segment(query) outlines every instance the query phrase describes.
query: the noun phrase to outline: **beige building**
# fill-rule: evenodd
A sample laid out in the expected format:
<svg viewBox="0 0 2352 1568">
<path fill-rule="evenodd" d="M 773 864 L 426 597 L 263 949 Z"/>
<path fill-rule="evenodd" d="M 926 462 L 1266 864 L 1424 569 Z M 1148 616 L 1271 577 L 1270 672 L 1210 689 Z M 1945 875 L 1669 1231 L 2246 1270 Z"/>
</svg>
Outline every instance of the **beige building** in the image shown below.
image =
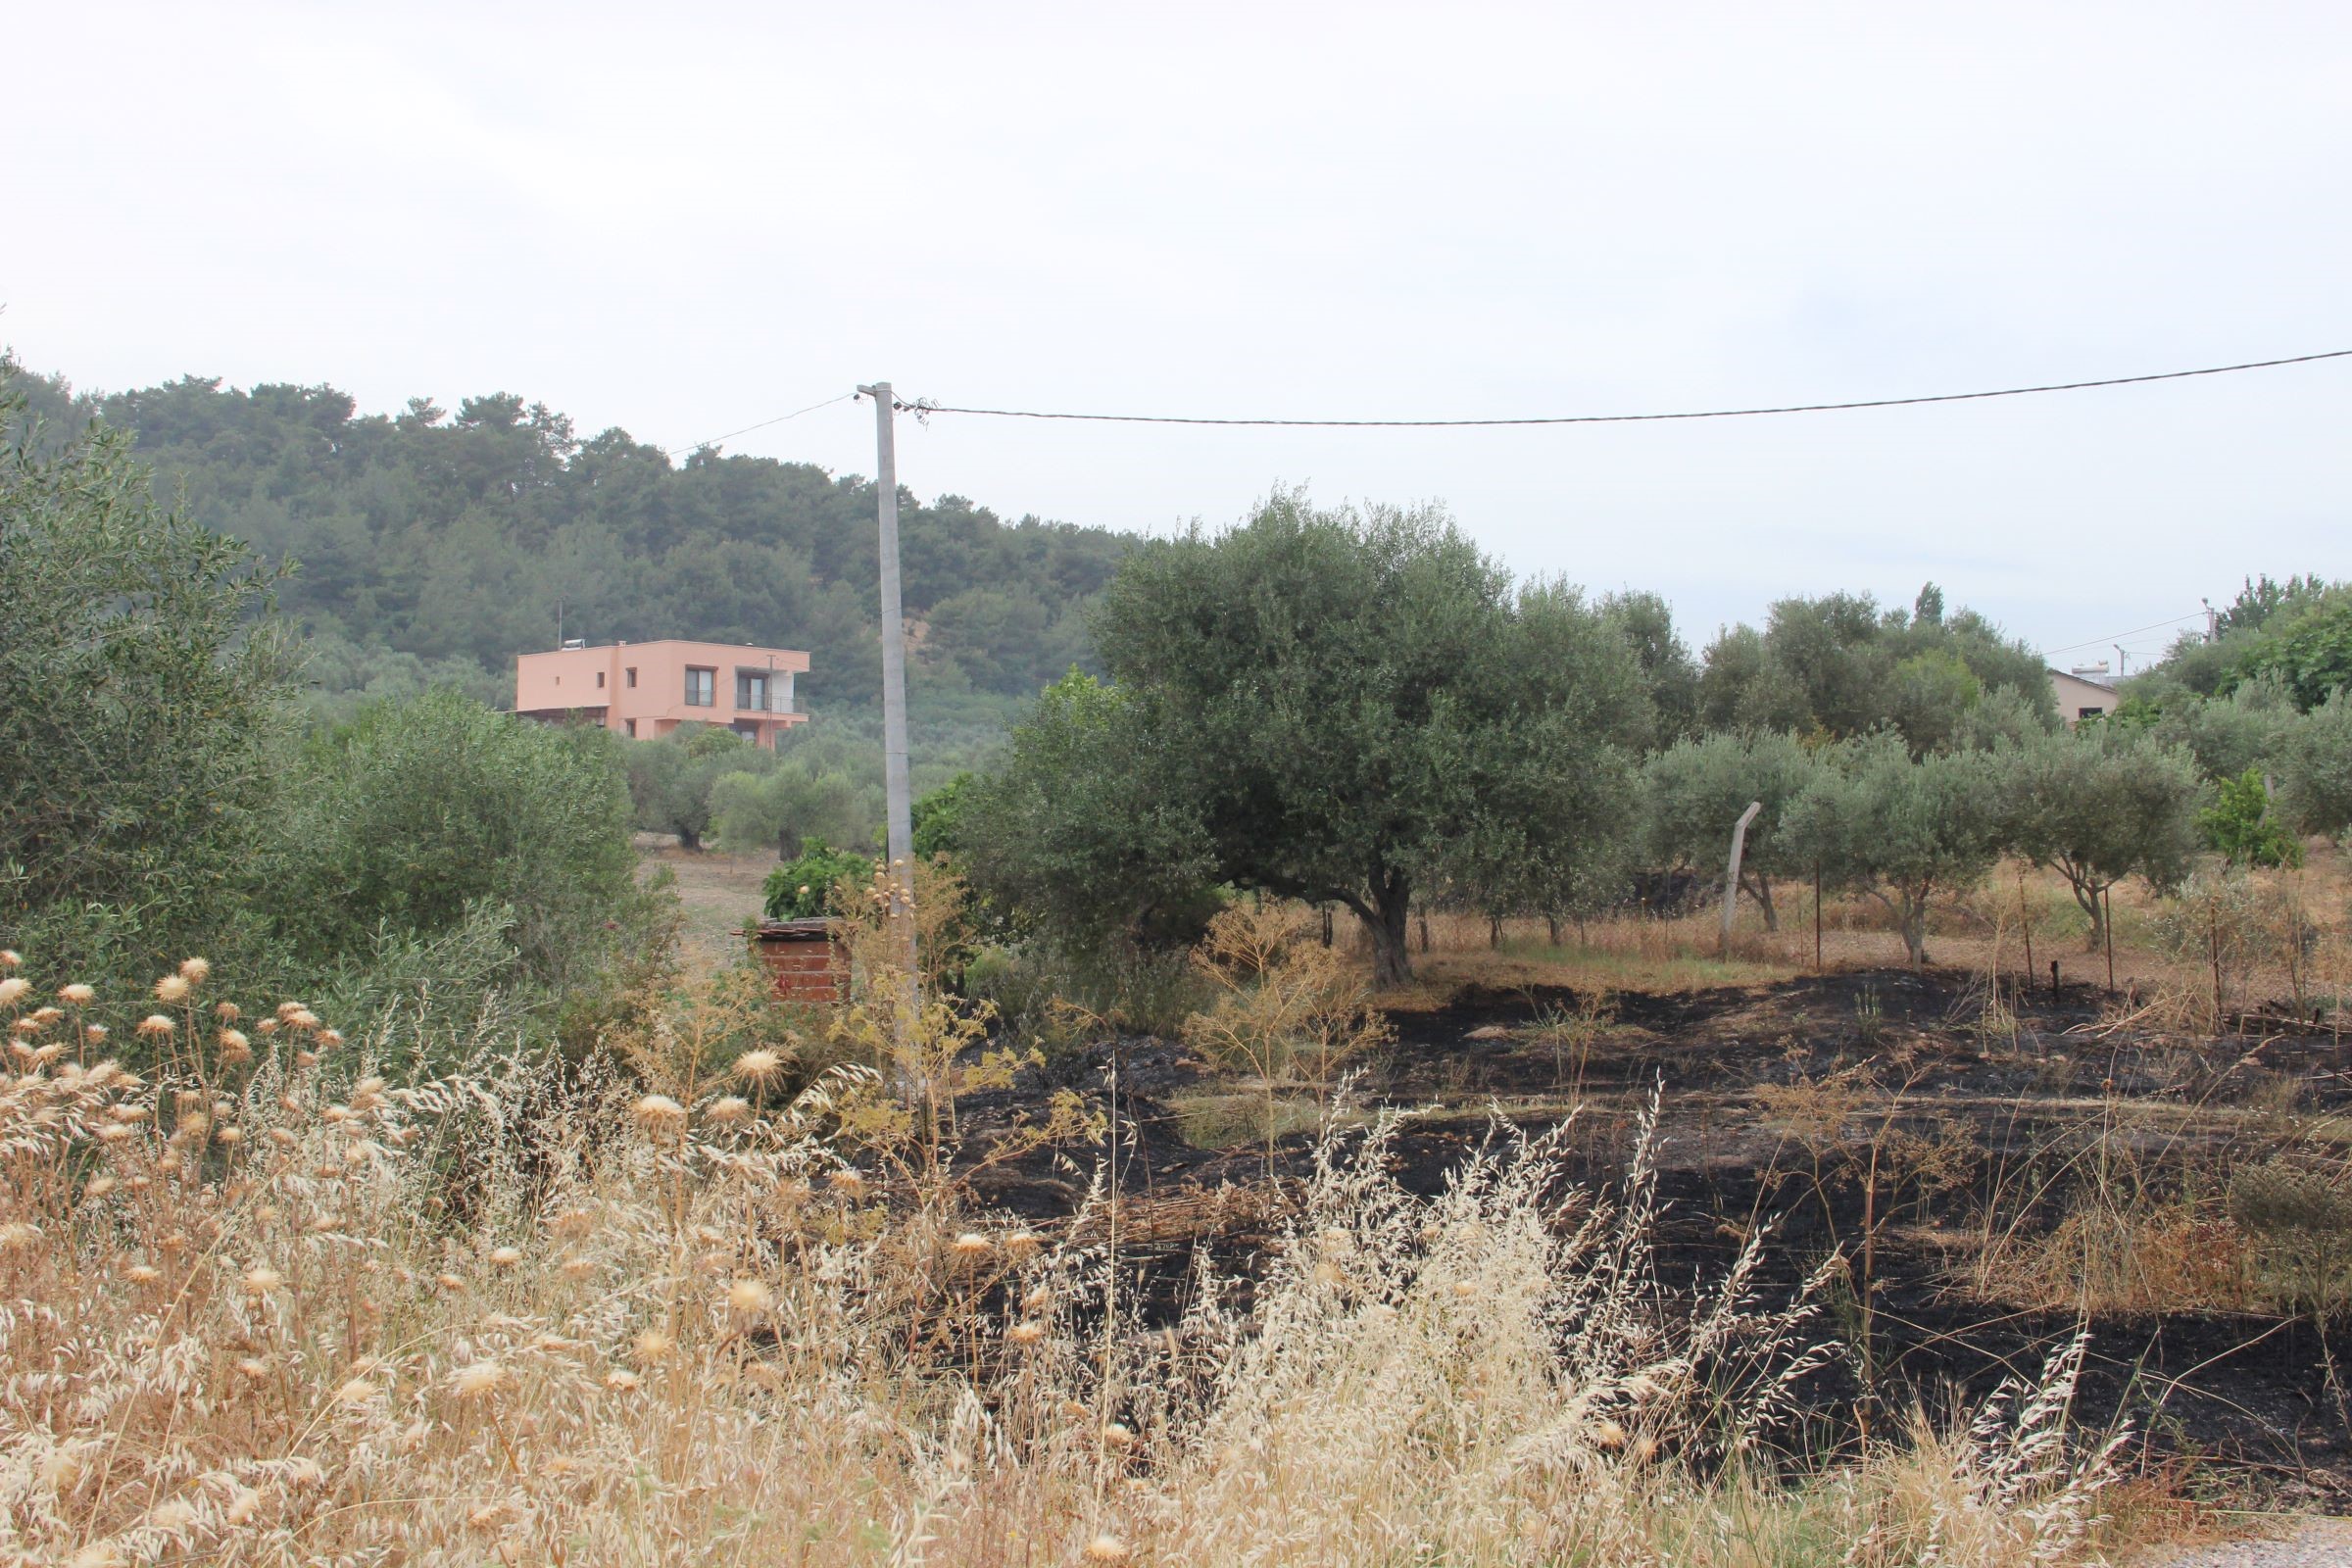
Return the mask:
<svg viewBox="0 0 2352 1568">
<path fill-rule="evenodd" d="M 800 651 L 672 640 L 592 647 L 574 643 L 554 651 L 517 656 L 515 711 L 522 716 L 555 720 L 576 715 L 631 737 L 653 739 L 689 722 L 723 725 L 771 750 L 781 732 L 808 720 L 794 704 L 794 676 L 809 668 L 809 654 Z"/>
<path fill-rule="evenodd" d="M 2048 671 L 2060 715 L 2070 728 L 2083 718 L 2098 717 L 2113 713 L 2120 700 L 2120 693 L 2106 674 L 2106 665 L 2069 671 L 2051 667 Z"/>
</svg>

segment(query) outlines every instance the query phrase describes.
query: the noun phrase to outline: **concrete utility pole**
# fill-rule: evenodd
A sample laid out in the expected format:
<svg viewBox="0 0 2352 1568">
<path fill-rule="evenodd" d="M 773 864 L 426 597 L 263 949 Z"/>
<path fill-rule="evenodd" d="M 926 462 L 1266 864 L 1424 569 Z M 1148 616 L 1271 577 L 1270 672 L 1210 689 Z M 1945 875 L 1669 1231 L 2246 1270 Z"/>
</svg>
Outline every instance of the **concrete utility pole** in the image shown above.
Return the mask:
<svg viewBox="0 0 2352 1568">
<path fill-rule="evenodd" d="M 857 388 L 876 404 L 878 452 L 876 479 L 879 538 L 879 587 L 882 650 L 888 881 L 893 890 L 891 919 L 903 932 L 903 959 L 910 992 L 916 981 L 912 890 L 911 808 L 907 755 L 904 636 L 902 620 L 894 422 L 896 401 L 890 382 L 884 381 Z"/>
<path fill-rule="evenodd" d="M 1760 802 L 1751 802 L 1737 821 L 1733 831 L 1723 905 L 1720 947 L 1720 956 L 1726 958 L 1730 956 L 1739 884 L 1746 831 L 1762 808 Z"/>
</svg>

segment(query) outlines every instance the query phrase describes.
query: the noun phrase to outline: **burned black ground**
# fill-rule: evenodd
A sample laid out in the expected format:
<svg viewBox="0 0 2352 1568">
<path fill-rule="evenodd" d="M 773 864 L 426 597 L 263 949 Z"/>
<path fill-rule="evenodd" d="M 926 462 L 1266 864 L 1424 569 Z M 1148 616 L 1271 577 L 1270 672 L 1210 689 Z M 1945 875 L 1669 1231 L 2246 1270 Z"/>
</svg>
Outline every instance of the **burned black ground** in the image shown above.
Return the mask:
<svg viewBox="0 0 2352 1568">
<path fill-rule="evenodd" d="M 2020 1176 L 2070 1139 L 2116 1136 L 2154 1170 L 2246 1138 L 2265 1116 L 2325 1114 L 2352 1103 L 2352 1056 L 2339 1039 L 2286 1024 L 2197 1042 L 2102 1024 L 2110 999 L 2091 988 L 2003 990 L 1993 1013 L 1981 976 L 1882 969 L 1806 977 L 1777 985 L 1610 998 L 1607 1028 L 1566 1046 L 1540 1038 L 1543 1025 L 1584 1009 L 1588 999 L 1562 990 L 1463 994 L 1440 1010 L 1397 1014 L 1395 1048 L 1364 1067 L 1349 1092 L 1354 1106 L 1402 1108 L 1392 1164 L 1408 1188 L 1436 1191 L 1474 1144 L 1504 1128 L 1540 1135 L 1567 1122 L 1571 1176 L 1601 1191 L 1621 1182 L 1646 1106 L 1656 1102 L 1660 1273 L 1671 1285 L 1721 1273 L 1751 1226 L 1772 1226 L 1765 1290 L 1787 1293 L 1833 1251 L 1849 1260 L 1823 1320 L 1854 1352 L 1815 1389 L 1821 1429 L 1832 1436 L 1982 1397 L 2004 1374 L 2031 1374 L 2083 1324 L 2079 1312 L 2002 1300 L 1967 1278 L 1971 1243 L 2005 1193 L 2034 1194 L 2003 1210 L 2005 1223 L 2052 1221 L 2067 1200 L 2068 1182 Z M 2341 1380 L 2352 1333 L 2300 1315 L 2179 1311 L 2094 1314 L 2076 1424 L 2089 1433 L 2129 1420 L 2144 1463 L 2192 1462 L 2205 1482 L 2237 1497 L 2352 1507 L 2352 1396 Z M 1176 1044 L 1133 1038 L 1102 1041 L 969 1107 L 980 1137 L 1052 1085 L 1079 1087 L 1113 1116 L 1122 1136 L 1108 1167 L 1128 1212 L 1127 1249 L 1146 1298 L 1162 1314 L 1180 1310 L 1198 1248 L 1246 1279 L 1279 1238 L 1283 1193 L 1308 1169 L 1311 1139 L 1218 1151 L 1186 1143 L 1175 1102 L 1219 1085 Z M 1038 1223 L 1066 1220 L 1084 1195 L 1093 1159 L 1039 1153 L 989 1172 L 980 1196 Z M 1936 1185 L 1885 1180 L 1865 1202 L 1869 1146 L 1891 1128 L 1954 1156 Z M 1786 1091 L 1825 1085 L 1846 1096 L 1840 1132 L 1807 1141 L 1789 1129 Z M 1859 1292 L 1873 1302 L 1865 1338 Z"/>
</svg>

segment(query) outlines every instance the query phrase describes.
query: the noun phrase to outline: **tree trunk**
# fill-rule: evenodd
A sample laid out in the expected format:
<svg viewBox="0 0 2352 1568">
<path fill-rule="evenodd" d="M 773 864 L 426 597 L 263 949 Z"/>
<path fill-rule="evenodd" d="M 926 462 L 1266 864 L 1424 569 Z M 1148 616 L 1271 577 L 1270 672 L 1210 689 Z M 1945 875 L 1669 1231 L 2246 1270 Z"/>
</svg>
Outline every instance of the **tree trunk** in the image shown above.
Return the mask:
<svg viewBox="0 0 2352 1568">
<path fill-rule="evenodd" d="M 1778 928 L 1777 911 L 1773 899 L 1769 877 L 1759 873 L 1754 876 L 1755 896 L 1763 913 L 1765 928 L 1768 933 L 1777 933 Z"/>
<path fill-rule="evenodd" d="M 2105 922 L 2103 905 L 2100 895 L 2103 890 L 2095 884 L 2070 877 L 2070 885 L 2079 905 L 2089 918 L 2090 927 L 2084 952 L 2096 954 L 2103 945 Z"/>
<path fill-rule="evenodd" d="M 1374 877 L 1369 905 L 1354 906 L 1372 943 L 1375 986 L 1396 985 L 1412 978 L 1407 940 L 1407 925 L 1410 908 L 1410 888 L 1408 879 L 1400 872 Z"/>
<path fill-rule="evenodd" d="M 1916 968 L 1924 967 L 1928 961 L 1925 946 L 1925 926 L 1928 910 L 1928 889 L 1922 888 L 1915 894 L 1907 889 L 1902 894 L 1898 917 L 1910 963 Z"/>
<path fill-rule="evenodd" d="M 1557 914 L 1549 914 L 1545 916 L 1548 932 L 1549 945 L 1555 950 L 1560 946 L 1561 936 L 1559 920 Z"/>
<path fill-rule="evenodd" d="M 1497 914 L 1490 914 L 1490 949 L 1498 951 L 1501 943 L 1503 918 Z"/>
<path fill-rule="evenodd" d="M 702 847 L 700 830 L 680 826 L 676 834 L 681 849 L 690 852 L 699 852 Z"/>
<path fill-rule="evenodd" d="M 1420 950 L 1424 955 L 1431 951 L 1431 937 L 1426 910 L 1420 910 L 1417 915 Z"/>
</svg>

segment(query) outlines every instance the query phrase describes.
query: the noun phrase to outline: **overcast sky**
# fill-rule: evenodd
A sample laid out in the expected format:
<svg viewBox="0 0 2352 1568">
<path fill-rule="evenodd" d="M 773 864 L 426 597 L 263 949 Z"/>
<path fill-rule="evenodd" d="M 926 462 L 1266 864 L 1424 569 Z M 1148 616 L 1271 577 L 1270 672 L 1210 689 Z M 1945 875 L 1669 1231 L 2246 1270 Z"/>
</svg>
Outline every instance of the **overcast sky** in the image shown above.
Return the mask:
<svg viewBox="0 0 2352 1568">
<path fill-rule="evenodd" d="M 11 19 L 5 79 L 18 136 L 0 233 L 0 337 L 30 365 L 107 391 L 186 374 L 341 385 L 370 410 L 507 389 L 667 446 L 716 434 L 887 376 L 905 396 L 1011 408 L 1304 417 L 1446 417 L 1624 412 L 1893 396 L 2152 371 L 2352 346 L 2352 6 L 2312 4 L 1650 5 L 1023 5 L 38 6 Z M 1715 422 L 1479 431 L 1205 430 L 942 417 L 901 425 L 901 480 L 916 492 L 1128 530 L 1233 521 L 1274 483 L 1305 483 L 1319 499 L 1439 500 L 1513 568 L 1666 593 L 1694 644 L 1783 593 L 1863 588 L 1904 603 L 1928 577 L 2049 650 L 2185 614 L 2254 571 L 2352 574 L 2352 360 L 2185 382 L 1943 407 Z M 729 441 L 727 449 L 871 472 L 871 412 L 846 403 Z"/>
</svg>

